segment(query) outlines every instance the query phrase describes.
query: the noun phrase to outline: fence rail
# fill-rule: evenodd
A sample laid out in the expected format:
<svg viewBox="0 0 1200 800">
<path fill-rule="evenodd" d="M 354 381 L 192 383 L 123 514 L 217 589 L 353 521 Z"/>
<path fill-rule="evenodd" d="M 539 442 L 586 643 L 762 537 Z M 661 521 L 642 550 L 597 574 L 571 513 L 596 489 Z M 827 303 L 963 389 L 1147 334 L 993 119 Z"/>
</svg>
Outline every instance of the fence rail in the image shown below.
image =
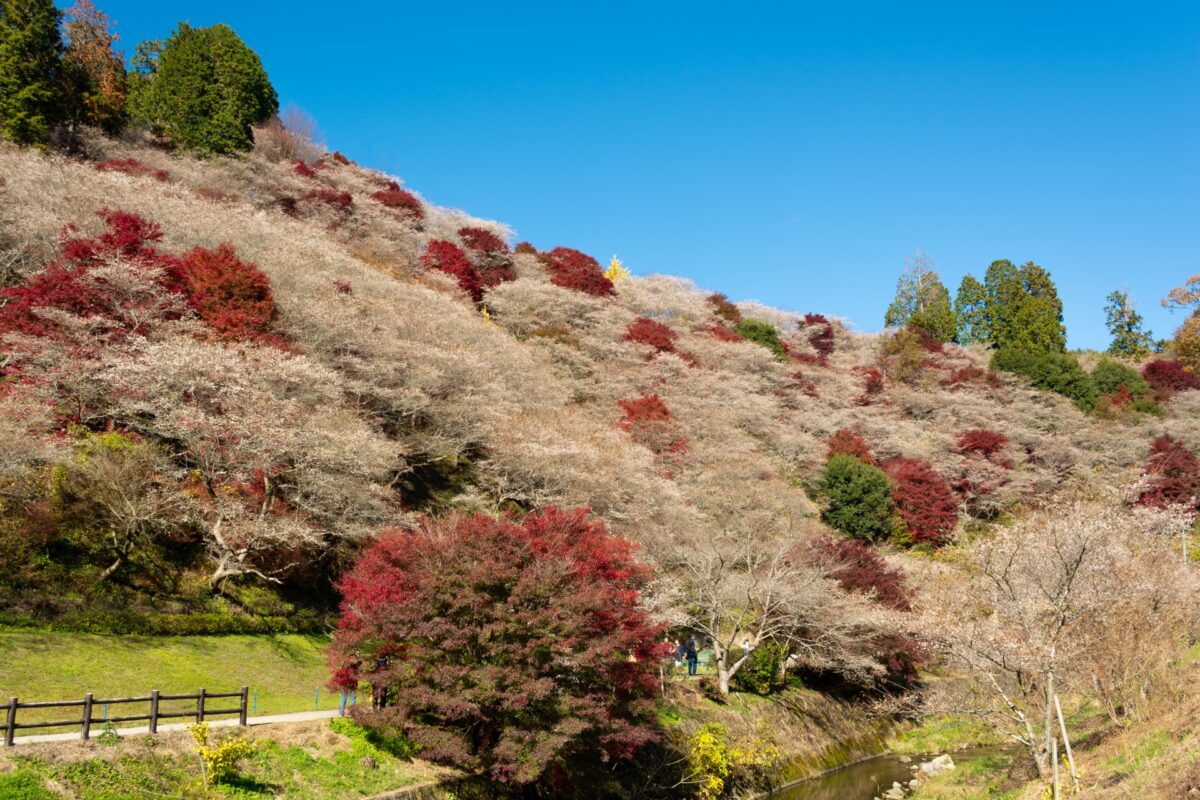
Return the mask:
<svg viewBox="0 0 1200 800">
<path fill-rule="evenodd" d="M 96 724 L 147 721 L 150 733 L 157 733 L 159 720 L 188 718 L 200 722 L 211 716 L 238 715 L 240 725 L 246 725 L 247 720 L 249 688 L 244 686 L 237 692 L 211 693 L 202 688 L 195 694 L 167 695 L 153 689 L 149 696 L 106 699 L 96 699 L 91 692 L 78 701 L 47 701 L 23 703 L 13 696 L 8 703 L 4 729 L 4 746 L 13 746 L 16 730 L 67 727 L 80 727 L 82 740 L 90 739 L 92 725 Z M 19 723 L 17 719 L 19 710 L 51 708 L 82 709 L 79 718 Z M 107 707 L 112 705 L 149 703 L 149 714 L 108 717 Z M 162 711 L 159 704 L 164 701 L 196 701 L 195 711 Z M 209 700 L 239 698 L 238 708 L 213 709 L 206 706 Z M 101 718 L 94 717 L 94 709 L 98 705 L 106 710 Z"/>
</svg>

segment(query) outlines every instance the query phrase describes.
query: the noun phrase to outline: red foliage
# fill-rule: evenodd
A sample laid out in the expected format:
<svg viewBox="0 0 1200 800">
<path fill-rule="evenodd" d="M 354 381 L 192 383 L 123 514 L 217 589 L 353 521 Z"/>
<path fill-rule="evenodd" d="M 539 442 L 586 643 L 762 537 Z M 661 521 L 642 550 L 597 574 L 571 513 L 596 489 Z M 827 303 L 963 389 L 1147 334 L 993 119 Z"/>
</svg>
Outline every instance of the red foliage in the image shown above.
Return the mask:
<svg viewBox="0 0 1200 800">
<path fill-rule="evenodd" d="M 352 285 L 348 282 L 339 280 L 335 280 L 333 284 L 336 292 L 340 294 L 352 294 Z"/>
<path fill-rule="evenodd" d="M 303 197 L 301 201 L 315 201 L 324 203 L 341 212 L 349 212 L 353 206 L 353 199 L 350 193 L 331 188 L 322 188 L 308 191 Z"/>
<path fill-rule="evenodd" d="M 892 568 L 868 545 L 853 538 L 823 536 L 815 540 L 813 546 L 818 553 L 832 559 L 837 564 L 832 574 L 844 590 L 873 595 L 874 600 L 884 606 L 901 611 L 911 611 L 912 593 L 901 570 Z"/>
<path fill-rule="evenodd" d="M 1150 459 L 1144 471 L 1146 475 L 1151 477 L 1150 486 L 1138 496 L 1136 503 L 1161 509 L 1176 505 L 1200 509 L 1200 461 L 1184 444 L 1168 435 L 1163 435 L 1152 441 L 1150 449 Z"/>
<path fill-rule="evenodd" d="M 827 459 L 837 455 L 850 455 L 868 464 L 877 465 L 877 461 L 871 451 L 869 446 L 862 436 L 849 429 L 844 428 L 839 430 L 827 440 Z"/>
<path fill-rule="evenodd" d="M 335 151 L 327 157 L 334 162 L 341 165 L 351 165 L 353 162 L 338 151 Z"/>
<path fill-rule="evenodd" d="M 824 315 L 808 313 L 804 316 L 802 325 L 805 329 L 812 328 L 807 334 L 809 343 L 817 353 L 817 363 L 822 366 L 827 365 L 829 356 L 833 353 L 835 345 L 832 325 Z"/>
<path fill-rule="evenodd" d="M 963 456 L 978 455 L 990 460 L 995 460 L 995 458 L 1009 442 L 1009 438 L 1002 434 L 984 429 L 972 429 L 964 432 L 959 438 L 954 451 Z M 1007 467 L 1011 468 L 1011 461 L 1005 459 Z"/>
<path fill-rule="evenodd" d="M 253 264 L 239 260 L 233 245 L 221 243 L 215 251 L 198 247 L 184 255 L 181 261 L 188 294 L 188 301 L 205 323 L 223 339 L 233 341 L 253 341 L 282 346 L 282 339 L 271 331 L 276 318 L 276 311 L 270 289 L 269 279 Z"/>
<path fill-rule="evenodd" d="M 202 199 L 219 202 L 232 202 L 238 199 L 236 195 L 225 191 L 209 187 L 200 187 L 195 190 L 195 194 Z"/>
<path fill-rule="evenodd" d="M 374 192 L 371 197 L 378 202 L 389 208 L 398 210 L 417 221 L 423 220 L 425 216 L 425 210 L 419 199 L 410 192 L 399 188 L 389 189 Z"/>
<path fill-rule="evenodd" d="M 656 394 L 647 394 L 635 399 L 618 401 L 624 413 L 624 419 L 620 422 L 619 427 L 630 434 L 635 441 L 659 455 L 680 456 L 687 450 L 687 439 L 679 434 L 675 419 L 666 405 Z"/>
<path fill-rule="evenodd" d="M 890 634 L 879 637 L 874 644 L 878 653 L 877 660 L 885 667 L 889 680 L 901 687 L 912 687 L 919 679 L 919 671 L 928 661 L 929 655 L 926 649 L 917 641 L 907 636 L 896 634 Z"/>
<path fill-rule="evenodd" d="M 134 157 L 123 160 L 111 160 L 96 164 L 96 169 L 105 172 L 117 172 L 128 175 L 137 176 L 147 176 L 152 177 L 161 182 L 172 182 L 169 174 L 166 170 L 152 168 L 144 164 Z"/>
<path fill-rule="evenodd" d="M 854 372 L 860 375 L 864 381 L 864 393 L 856 399 L 857 405 L 863 406 L 870 405 L 876 397 L 884 392 L 885 384 L 884 375 L 878 368 L 858 366 L 853 368 Z"/>
<path fill-rule="evenodd" d="M 565 511 L 550 507 L 517 520 L 480 515 L 425 522 L 415 531 L 385 531 L 363 554 L 341 584 L 343 616 L 328 657 L 334 686 L 355 689 L 360 680 L 369 680 L 386 702 L 384 709 L 354 714 L 363 725 L 399 728 L 422 747 L 421 757 L 481 773 L 504 784 L 529 784 L 541 778 L 551 764 L 578 757 L 590 761 L 631 756 L 643 745 L 655 740 L 653 702 L 658 685 L 662 630 L 639 604 L 650 571 L 634 559 L 635 545 L 610 533 L 584 509 Z"/>
<path fill-rule="evenodd" d="M 703 330 L 708 334 L 719 341 L 734 343 L 745 341 L 737 333 L 721 325 L 714 323 Z"/>
<path fill-rule="evenodd" d="M 574 249 L 563 247 L 558 247 L 542 256 L 551 273 L 551 283 L 566 288 L 598 296 L 608 296 L 614 293 L 613 283 L 606 278 L 600 265 L 594 258 Z"/>
<path fill-rule="evenodd" d="M 443 271 L 456 277 L 460 288 L 464 291 L 477 303 L 481 301 L 483 296 L 482 282 L 474 267 L 460 248 L 452 242 L 437 240 L 429 243 L 421 259 L 425 266 Z"/>
<path fill-rule="evenodd" d="M 317 177 L 317 171 L 315 170 L 302 160 L 295 160 L 293 163 L 293 172 L 300 177 L 312 179 Z"/>
<path fill-rule="evenodd" d="M 883 468 L 893 480 L 893 500 L 899 513 L 906 525 L 914 543 L 928 543 L 935 546 L 945 543 L 954 530 L 958 515 L 958 502 L 949 484 L 926 460 L 897 458 L 883 464 Z"/>
<path fill-rule="evenodd" d="M 910 323 L 906 326 L 916 337 L 921 346 L 929 353 L 944 354 L 944 344 L 931 332 L 925 328 Z"/>
<path fill-rule="evenodd" d="M 1147 363 L 1142 370 L 1142 375 L 1156 392 L 1165 395 L 1181 391 L 1200 389 L 1200 375 L 1179 361 L 1161 359 L 1157 359 Z"/>
<path fill-rule="evenodd" d="M 485 229 L 477 227 L 464 227 L 457 231 L 467 249 L 484 253 L 508 253 L 509 249 L 507 243 L 497 235 Z"/>
<path fill-rule="evenodd" d="M 529 242 L 523 241 L 517 244 L 514 249 L 514 252 L 520 254 L 526 254 L 537 255 L 538 253 L 536 247 Z"/>
<path fill-rule="evenodd" d="M 973 365 L 968 366 L 953 370 L 951 374 L 939 380 L 939 385 L 951 389 L 955 389 L 964 384 L 977 383 L 983 384 L 991 388 L 1000 388 L 1003 384 L 999 376 L 991 370 L 985 370 Z"/>
<path fill-rule="evenodd" d="M 655 320 L 645 317 L 638 317 L 629 324 L 623 337 L 624 341 L 629 341 L 650 346 L 657 352 L 675 352 L 675 343 L 678 335 L 668 326 Z"/>
<path fill-rule="evenodd" d="M 57 337 L 63 334 L 60 326 L 38 312 L 51 309 L 63 311 L 82 317 L 105 319 L 113 336 L 121 337 L 132 333 L 145 334 L 147 330 L 139 312 L 145 304 L 155 304 L 154 298 L 119 301 L 106 291 L 102 281 L 89 280 L 89 273 L 112 260 L 119 259 L 141 269 L 156 271 L 155 279 L 166 293 L 184 293 L 184 286 L 180 263 L 172 256 L 158 252 L 151 243 L 159 241 L 163 235 L 159 226 L 131 213 L 105 209 L 96 213 L 107 223 L 107 230 L 92 238 L 69 237 L 75 227 L 65 228 L 58 258 L 26 283 L 0 291 L 5 302 L 0 307 L 0 332 L 18 332 L 34 336 Z"/>
</svg>

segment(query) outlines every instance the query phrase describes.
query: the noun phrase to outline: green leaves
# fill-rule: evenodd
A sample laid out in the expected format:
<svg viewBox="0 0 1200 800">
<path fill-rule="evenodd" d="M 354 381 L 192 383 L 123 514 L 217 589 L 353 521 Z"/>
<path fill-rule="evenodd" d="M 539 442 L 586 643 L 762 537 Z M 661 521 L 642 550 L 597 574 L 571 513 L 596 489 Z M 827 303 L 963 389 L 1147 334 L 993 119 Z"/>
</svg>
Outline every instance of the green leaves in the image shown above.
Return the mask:
<svg viewBox="0 0 1200 800">
<path fill-rule="evenodd" d="M 53 126 L 63 118 L 64 108 L 60 79 L 63 45 L 59 29 L 61 14 L 50 0 L 0 0 L 0 136 L 22 144 L 36 144 L 44 142 Z"/>
<path fill-rule="evenodd" d="M 893 505 L 890 480 L 882 470 L 849 455 L 835 455 L 829 459 L 821 488 L 828 499 L 828 506 L 822 514 L 822 520 L 839 531 L 862 539 L 877 541 L 889 536 L 894 526 L 892 517 Z"/>
</svg>

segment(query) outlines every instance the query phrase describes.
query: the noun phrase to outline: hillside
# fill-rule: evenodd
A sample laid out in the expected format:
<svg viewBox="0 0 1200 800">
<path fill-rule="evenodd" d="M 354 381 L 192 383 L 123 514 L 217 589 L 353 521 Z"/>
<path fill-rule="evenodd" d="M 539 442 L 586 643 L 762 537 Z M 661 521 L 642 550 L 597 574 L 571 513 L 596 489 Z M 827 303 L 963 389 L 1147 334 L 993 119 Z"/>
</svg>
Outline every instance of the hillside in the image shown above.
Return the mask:
<svg viewBox="0 0 1200 800">
<path fill-rule="evenodd" d="M 744 581 L 806 577 L 808 589 L 789 599 L 788 621 L 800 630 L 791 663 L 813 683 L 840 693 L 892 694 L 915 680 L 915 668 L 894 663 L 928 637 L 925 602 L 989 526 L 1079 494 L 1133 500 L 1154 440 L 1166 433 L 1192 450 L 1200 447 L 1200 391 L 1163 396 L 1161 413 L 1093 414 L 1012 374 L 991 371 L 986 349 L 923 341 L 913 333 L 863 335 L 827 318 L 719 298 L 678 277 L 608 273 L 586 255 L 545 242 L 511 248 L 512 233 L 502 224 L 433 205 L 384 175 L 332 154 L 307 162 L 282 159 L 262 146 L 244 157 L 196 158 L 170 153 L 139 133 L 113 138 L 90 132 L 76 158 L 0 145 L 0 262 L 9 291 L 0 319 L 4 345 L 0 399 L 0 556 L 23 567 L 0 576 L 0 612 L 20 623 L 135 634 L 321 630 L 338 602 L 333 585 L 380 529 L 415 527 L 421 515 L 585 507 L 635 544 L 654 571 L 646 605 L 674 630 L 714 628 L 718 659 L 750 635 L 767 642 L 766 613 L 738 627 L 714 616 L 761 602 Z M 863 445 L 863 459 L 950 499 L 949 519 L 934 531 L 919 500 L 872 549 L 915 590 L 911 601 L 887 602 L 878 575 L 855 584 L 820 513 L 829 506 L 826 459 Z M 817 553 L 802 569 L 795 553 Z"/>
</svg>

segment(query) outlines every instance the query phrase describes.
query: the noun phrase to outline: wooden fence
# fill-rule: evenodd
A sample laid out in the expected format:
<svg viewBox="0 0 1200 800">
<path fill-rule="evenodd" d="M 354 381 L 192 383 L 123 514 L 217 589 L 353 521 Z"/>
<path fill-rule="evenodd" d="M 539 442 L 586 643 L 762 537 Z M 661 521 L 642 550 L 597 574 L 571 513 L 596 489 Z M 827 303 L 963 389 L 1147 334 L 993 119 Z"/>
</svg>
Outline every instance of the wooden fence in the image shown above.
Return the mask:
<svg viewBox="0 0 1200 800">
<path fill-rule="evenodd" d="M 157 733 L 159 720 L 186 718 L 201 722 L 212 716 L 237 714 L 241 726 L 247 723 L 248 687 L 243 686 L 239 692 L 211 693 L 202 688 L 196 694 L 178 695 L 165 695 L 154 689 L 147 697 L 96 699 L 90 692 L 80 701 L 62 701 L 21 703 L 17 697 L 12 697 L 8 703 L 4 733 L 4 746 L 13 746 L 16 730 L 81 726 L 81 739 L 86 740 L 90 738 L 92 726 L 96 724 L 147 721 L 150 733 Z M 17 723 L 18 712 L 23 709 L 47 709 L 51 708 L 82 708 L 81 718 Z M 93 717 L 96 706 L 107 710 L 106 706 L 149 703 L 149 714 Z M 160 702 L 196 701 L 196 709 L 181 712 L 160 710 Z M 239 698 L 238 708 L 230 709 L 211 709 L 207 707 L 207 700 Z"/>
</svg>

